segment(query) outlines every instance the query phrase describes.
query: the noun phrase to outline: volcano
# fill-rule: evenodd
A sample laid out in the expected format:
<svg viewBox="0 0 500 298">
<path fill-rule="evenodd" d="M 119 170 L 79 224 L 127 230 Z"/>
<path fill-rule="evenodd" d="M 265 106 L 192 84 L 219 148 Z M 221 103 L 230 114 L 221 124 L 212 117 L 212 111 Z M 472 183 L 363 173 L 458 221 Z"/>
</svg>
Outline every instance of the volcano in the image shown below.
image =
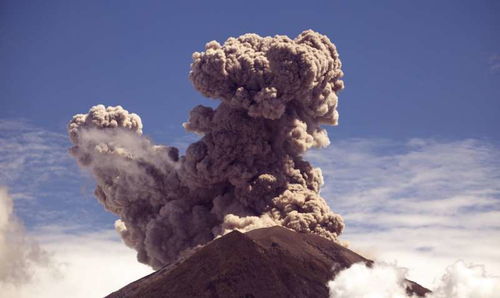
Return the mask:
<svg viewBox="0 0 500 298">
<path fill-rule="evenodd" d="M 374 262 L 338 244 L 316 235 L 300 233 L 281 227 L 276 226 L 268 228 L 258 229 L 245 233 L 234 231 L 214 240 L 203 246 L 193 250 L 176 262 L 130 284 L 106 297 L 111 298 L 141 297 L 145 298 L 172 297 L 242 297 L 247 298 L 270 297 L 329 297 L 327 282 L 333 279 L 338 272 L 349 267 L 354 263 L 363 262 L 370 267 Z M 407 293 L 423 297 L 431 291 L 407 279 L 406 287 Z"/>
</svg>

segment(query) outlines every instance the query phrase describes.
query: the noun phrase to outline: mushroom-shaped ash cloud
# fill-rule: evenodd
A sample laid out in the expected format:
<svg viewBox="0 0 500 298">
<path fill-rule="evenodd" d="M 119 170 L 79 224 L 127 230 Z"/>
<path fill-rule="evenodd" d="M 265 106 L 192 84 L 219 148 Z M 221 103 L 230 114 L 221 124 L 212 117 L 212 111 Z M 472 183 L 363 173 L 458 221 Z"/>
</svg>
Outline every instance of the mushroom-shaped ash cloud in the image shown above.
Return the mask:
<svg viewBox="0 0 500 298">
<path fill-rule="evenodd" d="M 182 251 L 205 243 L 232 230 L 248 231 L 256 228 L 279 225 L 301 232 L 318 234 L 335 242 L 343 227 L 342 218 L 331 211 L 319 192 L 323 180 L 320 168 L 313 168 L 301 155 L 311 147 L 323 147 L 329 144 L 327 132 L 319 126 L 325 124 L 336 125 L 338 120 L 337 105 L 337 92 L 343 88 L 341 64 L 335 47 L 326 36 L 307 30 L 293 40 L 285 36 L 261 37 L 255 34 L 246 34 L 236 38 L 230 38 L 222 45 L 214 41 L 207 43 L 204 52 L 194 52 L 189 78 L 203 95 L 222 100 L 216 109 L 199 105 L 193 109 L 184 127 L 203 136 L 200 140 L 190 145 L 182 157 L 176 148 L 158 145 L 142 135 L 142 125 L 140 117 L 119 107 L 94 106 L 88 113 L 75 115 L 69 126 L 69 135 L 74 146 L 69 150 L 82 167 L 91 172 L 97 181 L 96 196 L 106 209 L 119 216 L 116 226 L 127 245 L 137 249 L 139 261 L 159 268 L 176 260 Z"/>
</svg>

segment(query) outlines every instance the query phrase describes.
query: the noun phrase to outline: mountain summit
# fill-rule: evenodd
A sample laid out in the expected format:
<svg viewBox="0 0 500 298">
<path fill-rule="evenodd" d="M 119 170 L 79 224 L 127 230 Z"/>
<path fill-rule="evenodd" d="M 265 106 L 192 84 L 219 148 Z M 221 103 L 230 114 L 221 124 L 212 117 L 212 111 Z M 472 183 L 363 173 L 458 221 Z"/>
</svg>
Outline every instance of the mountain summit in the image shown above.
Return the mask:
<svg viewBox="0 0 500 298">
<path fill-rule="evenodd" d="M 354 263 L 363 262 L 370 266 L 373 262 L 338 244 L 316 235 L 295 232 L 282 227 L 275 227 L 259 229 L 244 233 L 234 231 L 195 250 L 188 256 L 145 277 L 140 279 L 109 295 L 108 298 L 149 297 L 243 297 L 247 298 L 268 297 L 328 297 L 329 293 L 326 285 L 339 271 L 349 267 Z M 407 293 L 424 296 L 429 290 L 411 281 L 407 281 Z"/>
</svg>

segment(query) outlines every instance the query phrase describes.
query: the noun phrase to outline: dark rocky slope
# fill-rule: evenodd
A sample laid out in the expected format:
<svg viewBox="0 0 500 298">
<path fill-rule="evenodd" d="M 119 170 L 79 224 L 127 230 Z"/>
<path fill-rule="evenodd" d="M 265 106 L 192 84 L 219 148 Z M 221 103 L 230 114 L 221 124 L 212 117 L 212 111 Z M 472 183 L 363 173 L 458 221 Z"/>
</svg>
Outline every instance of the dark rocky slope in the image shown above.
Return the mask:
<svg viewBox="0 0 500 298">
<path fill-rule="evenodd" d="M 316 235 L 299 233 L 280 227 L 272 227 L 252 231 L 245 234 L 235 231 L 213 241 L 178 262 L 136 281 L 109 295 L 108 298 L 143 297 L 232 297 L 328 297 L 327 281 L 331 280 L 337 272 L 357 262 L 364 262 L 370 265 L 372 261 L 368 260 L 348 249 Z M 408 292 L 423 296 L 430 291 L 415 283 L 408 280 Z"/>
</svg>

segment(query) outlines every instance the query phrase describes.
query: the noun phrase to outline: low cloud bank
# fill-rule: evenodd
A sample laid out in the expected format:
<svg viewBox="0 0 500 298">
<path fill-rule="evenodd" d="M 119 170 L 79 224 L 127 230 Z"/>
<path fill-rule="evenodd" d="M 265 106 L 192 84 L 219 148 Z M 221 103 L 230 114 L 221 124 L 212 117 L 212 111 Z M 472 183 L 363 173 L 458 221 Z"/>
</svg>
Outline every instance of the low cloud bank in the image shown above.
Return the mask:
<svg viewBox="0 0 500 298">
<path fill-rule="evenodd" d="M 385 263 L 376 263 L 370 268 L 364 264 L 358 263 L 338 273 L 335 279 L 327 283 L 330 293 L 330 297 L 341 298 L 412 298 L 416 296 L 409 296 L 405 290 L 406 287 L 407 269 L 401 268 L 396 265 Z M 488 275 L 483 265 L 478 265 L 468 264 L 462 261 L 458 261 L 449 267 L 439 280 L 435 282 L 432 288 L 433 292 L 425 297 L 428 298 L 496 298 L 500 292 L 500 278 L 494 276 Z"/>
<path fill-rule="evenodd" d="M 413 139 L 402 141 L 374 138 L 336 140 L 335 145 L 323 150 L 309 151 L 307 158 L 315 165 L 320 165 L 325 179 L 325 185 L 321 193 L 348 223 L 342 237 L 352 244 L 351 248 L 372 259 L 402 264 L 411 269 L 408 273 L 409 278 L 428 288 L 433 288 L 433 280 L 438 280 L 444 268 L 458 260 L 462 260 L 486 265 L 489 273 L 500 276 L 500 255 L 497 250 L 500 245 L 500 143 L 481 139 L 444 140 L 440 139 Z"/>
<path fill-rule="evenodd" d="M 117 238 L 113 230 L 96 233 L 67 233 L 59 228 L 46 228 L 36 231 L 37 238 L 25 231 L 23 223 L 14 213 L 14 203 L 5 187 L 0 187 L 0 294 L 1 298 L 64 297 L 84 298 L 89 297 L 101 297 L 151 272 L 149 268 L 136 262 L 134 251 L 125 247 Z"/>
<path fill-rule="evenodd" d="M 50 262 L 48 253 L 40 248 L 37 242 L 26 234 L 23 224 L 15 215 L 13 202 L 5 187 L 0 187 L 0 290 L 5 286 L 18 286 L 31 280 L 33 273 L 33 266 L 48 267 Z"/>
</svg>

